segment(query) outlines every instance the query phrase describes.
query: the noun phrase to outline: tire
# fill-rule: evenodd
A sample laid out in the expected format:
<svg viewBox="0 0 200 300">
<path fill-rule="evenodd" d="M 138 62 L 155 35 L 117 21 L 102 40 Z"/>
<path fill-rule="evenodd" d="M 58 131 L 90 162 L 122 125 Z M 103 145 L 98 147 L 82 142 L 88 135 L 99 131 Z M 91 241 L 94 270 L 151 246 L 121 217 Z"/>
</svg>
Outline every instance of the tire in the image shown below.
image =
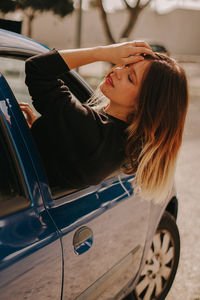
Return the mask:
<svg viewBox="0 0 200 300">
<path fill-rule="evenodd" d="M 160 222 L 156 232 L 153 238 L 152 244 L 147 256 L 146 262 L 142 271 L 134 292 L 132 294 L 132 299 L 142 300 L 164 300 L 172 285 L 178 266 L 180 254 L 180 238 L 178 228 L 176 224 L 175 219 L 167 212 L 165 212 Z"/>
</svg>

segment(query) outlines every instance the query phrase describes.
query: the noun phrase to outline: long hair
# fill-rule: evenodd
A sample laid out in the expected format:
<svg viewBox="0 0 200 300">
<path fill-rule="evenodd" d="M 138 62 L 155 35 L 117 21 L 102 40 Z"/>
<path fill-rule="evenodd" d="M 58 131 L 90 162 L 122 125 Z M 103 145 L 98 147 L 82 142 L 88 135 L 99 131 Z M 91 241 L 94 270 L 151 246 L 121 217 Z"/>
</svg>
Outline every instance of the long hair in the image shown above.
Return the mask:
<svg viewBox="0 0 200 300">
<path fill-rule="evenodd" d="M 129 116 L 130 124 L 128 128 L 128 138 L 125 151 L 126 153 L 127 161 L 122 170 L 127 174 L 135 174 L 135 189 L 141 191 L 141 195 L 146 199 L 153 199 L 154 203 L 159 203 L 167 197 L 171 191 L 173 185 L 176 162 L 179 149 L 181 145 L 184 126 L 188 105 L 188 92 L 186 76 L 184 70 L 177 64 L 175 60 L 165 55 L 157 53 L 156 57 L 144 56 L 151 62 L 149 68 L 144 76 L 138 98 L 138 106 L 136 112 Z"/>
</svg>

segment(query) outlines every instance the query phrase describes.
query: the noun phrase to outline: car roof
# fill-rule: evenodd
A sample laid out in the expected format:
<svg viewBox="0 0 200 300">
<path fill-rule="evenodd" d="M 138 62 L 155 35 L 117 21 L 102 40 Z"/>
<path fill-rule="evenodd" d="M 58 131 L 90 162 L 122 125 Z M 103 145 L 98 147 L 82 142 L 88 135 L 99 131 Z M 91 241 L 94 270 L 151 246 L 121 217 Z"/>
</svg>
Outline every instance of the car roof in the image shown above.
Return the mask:
<svg viewBox="0 0 200 300">
<path fill-rule="evenodd" d="M 34 41 L 31 39 L 16 33 L 2 29 L 0 29 L 0 53 L 9 53 L 9 55 L 16 55 L 20 56 L 27 57 L 44 52 L 46 52 L 50 49 L 48 47 L 38 42 Z"/>
<path fill-rule="evenodd" d="M 5 56 L 11 56 L 18 57 L 24 59 L 37 54 L 44 53 L 49 51 L 48 47 L 38 42 L 19 34 L 9 31 L 0 28 L 0 55 Z M 66 74 L 66 78 L 68 81 L 68 85 L 76 97 L 81 97 L 83 103 L 90 97 L 93 92 L 92 88 L 86 83 L 80 75 L 73 70 L 72 70 Z"/>
</svg>

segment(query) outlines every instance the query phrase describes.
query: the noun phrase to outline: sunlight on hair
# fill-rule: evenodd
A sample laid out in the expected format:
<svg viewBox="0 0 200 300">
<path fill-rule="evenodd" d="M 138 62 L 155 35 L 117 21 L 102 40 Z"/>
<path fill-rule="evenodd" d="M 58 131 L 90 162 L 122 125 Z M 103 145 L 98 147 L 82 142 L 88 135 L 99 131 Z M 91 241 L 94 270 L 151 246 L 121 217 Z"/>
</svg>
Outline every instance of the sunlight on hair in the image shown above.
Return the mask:
<svg viewBox="0 0 200 300">
<path fill-rule="evenodd" d="M 100 89 L 100 85 L 99 85 L 92 95 L 88 100 L 86 104 L 91 107 L 97 111 L 100 111 L 107 107 L 109 103 L 109 99 L 105 96 L 103 94 Z"/>
<path fill-rule="evenodd" d="M 149 162 L 149 158 L 145 156 L 144 158 L 139 165 L 138 170 L 137 168 L 136 176 L 133 181 L 135 192 L 140 194 L 141 196 L 144 200 L 153 201 L 154 204 L 162 204 L 169 197 L 171 192 L 174 185 L 174 177 L 176 166 L 176 160 L 170 162 L 170 165 L 166 164 L 167 165 L 163 173 L 159 172 L 158 166 L 158 164 L 156 168 L 151 170 L 151 172 L 144 172 L 145 167 Z"/>
<path fill-rule="evenodd" d="M 132 122 L 128 128 L 128 138 L 126 147 L 127 163 L 124 167 L 123 171 L 127 174 L 135 174 L 134 183 L 135 193 L 139 193 L 143 199 L 150 200 L 158 204 L 168 199 L 174 185 L 174 178 L 178 153 L 181 145 L 184 127 L 188 106 L 188 93 L 187 80 L 184 69 L 177 64 L 175 60 L 163 54 L 159 54 L 156 58 L 148 56 L 144 58 L 152 61 L 150 68 L 144 78 L 142 88 L 138 98 L 138 111 L 135 115 Z"/>
</svg>

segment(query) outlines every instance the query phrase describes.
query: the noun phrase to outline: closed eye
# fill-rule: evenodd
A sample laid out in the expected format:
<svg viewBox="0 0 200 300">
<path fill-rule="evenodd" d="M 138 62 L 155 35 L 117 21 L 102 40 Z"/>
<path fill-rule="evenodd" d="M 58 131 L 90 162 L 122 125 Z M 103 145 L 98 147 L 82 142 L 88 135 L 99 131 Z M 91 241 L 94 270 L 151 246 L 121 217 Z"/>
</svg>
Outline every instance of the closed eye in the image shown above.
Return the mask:
<svg viewBox="0 0 200 300">
<path fill-rule="evenodd" d="M 134 84 L 133 80 L 130 75 L 129 73 L 128 77 L 129 83 L 130 81 L 133 85 Z"/>
</svg>

